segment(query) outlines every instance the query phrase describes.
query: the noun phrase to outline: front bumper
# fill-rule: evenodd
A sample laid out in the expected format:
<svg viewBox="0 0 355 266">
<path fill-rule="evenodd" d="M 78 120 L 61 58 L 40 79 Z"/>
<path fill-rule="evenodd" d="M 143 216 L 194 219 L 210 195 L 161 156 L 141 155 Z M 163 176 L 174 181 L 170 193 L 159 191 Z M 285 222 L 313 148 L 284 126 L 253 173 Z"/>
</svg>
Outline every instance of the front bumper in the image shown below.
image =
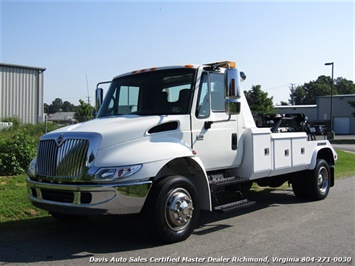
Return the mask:
<svg viewBox="0 0 355 266">
<path fill-rule="evenodd" d="M 118 184 L 62 184 L 38 182 L 27 178 L 27 189 L 29 198 L 33 205 L 51 212 L 80 215 L 113 214 L 127 214 L 140 213 L 150 189 L 152 185 L 152 181 L 133 182 Z"/>
</svg>

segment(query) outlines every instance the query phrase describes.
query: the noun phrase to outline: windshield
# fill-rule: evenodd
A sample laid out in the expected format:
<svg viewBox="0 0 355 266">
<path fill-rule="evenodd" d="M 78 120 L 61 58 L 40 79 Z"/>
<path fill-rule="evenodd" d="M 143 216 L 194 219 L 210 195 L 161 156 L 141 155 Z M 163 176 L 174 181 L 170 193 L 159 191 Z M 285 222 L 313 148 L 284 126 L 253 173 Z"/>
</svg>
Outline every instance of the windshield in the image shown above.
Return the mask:
<svg viewBox="0 0 355 266">
<path fill-rule="evenodd" d="M 192 85 L 196 69 L 180 68 L 182 69 L 173 69 L 156 71 L 152 71 L 120 77 L 113 80 L 111 84 L 101 108 L 99 112 L 98 117 L 112 116 L 129 114 L 146 115 L 179 114 L 189 114 L 190 108 Z"/>
</svg>

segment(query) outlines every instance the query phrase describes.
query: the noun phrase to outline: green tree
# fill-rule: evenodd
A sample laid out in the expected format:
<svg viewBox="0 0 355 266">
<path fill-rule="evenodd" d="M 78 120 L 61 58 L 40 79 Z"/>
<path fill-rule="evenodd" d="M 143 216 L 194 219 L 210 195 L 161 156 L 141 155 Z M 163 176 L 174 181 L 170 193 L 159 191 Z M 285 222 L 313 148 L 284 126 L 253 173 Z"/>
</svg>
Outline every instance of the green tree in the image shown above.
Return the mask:
<svg viewBox="0 0 355 266">
<path fill-rule="evenodd" d="M 323 75 L 318 77 L 319 78 L 315 81 L 311 81 L 302 85 L 295 87 L 293 84 L 290 88 L 290 96 L 289 103 L 296 105 L 301 105 L 316 104 L 316 100 L 318 96 L 330 95 L 331 93 L 331 82 L 332 82 L 331 78 Z"/>
<path fill-rule="evenodd" d="M 73 104 L 67 101 L 64 101 L 63 103 L 62 99 L 58 98 L 56 98 L 53 102 L 52 100 L 52 104 L 48 105 L 49 104 L 44 103 L 44 112 L 50 114 L 56 113 L 59 112 L 75 112 L 77 107 Z"/>
<path fill-rule="evenodd" d="M 282 106 L 287 106 L 289 104 L 287 102 L 283 101 L 281 101 L 280 104 Z"/>
<path fill-rule="evenodd" d="M 296 86 L 293 84 L 291 84 L 290 91 L 290 98 L 288 102 L 292 105 L 299 105 L 303 104 L 306 92 L 302 86 Z"/>
<path fill-rule="evenodd" d="M 53 102 L 52 100 L 52 104 L 48 106 L 48 112 L 49 114 L 53 114 L 57 112 L 61 111 L 61 110 L 63 103 L 62 99 L 58 98 L 56 98 Z"/>
<path fill-rule="evenodd" d="M 49 113 L 49 105 L 46 103 L 44 103 L 44 113 Z"/>
<path fill-rule="evenodd" d="M 251 110 L 253 114 L 269 113 L 273 113 L 273 97 L 268 97 L 268 93 L 261 90 L 261 85 L 254 85 L 256 86 L 252 86 L 251 90 L 247 91 L 244 91 L 247 100 Z"/>
<path fill-rule="evenodd" d="M 79 101 L 80 105 L 78 106 L 74 116 L 74 118 L 80 122 L 89 121 L 87 120 L 93 119 L 93 117 L 94 107 L 93 107 L 88 103 L 87 103 L 81 99 Z"/>
<path fill-rule="evenodd" d="M 293 84 L 290 88 L 290 96 L 289 103 L 298 105 L 307 104 L 316 104 L 316 100 L 318 96 L 322 96 L 331 95 L 332 82 L 334 82 L 333 87 L 333 95 L 342 94 L 355 94 L 355 84 L 350 80 L 345 79 L 340 77 L 332 81 L 331 77 L 322 75 L 318 77 L 316 81 L 311 81 L 300 86 L 294 87 Z"/>
<path fill-rule="evenodd" d="M 338 77 L 335 81 L 335 89 L 337 92 L 337 94 L 355 94 L 355 85 L 353 82 L 353 81 L 345 79 L 346 78 Z"/>
<path fill-rule="evenodd" d="M 319 77 L 316 81 L 312 81 L 303 85 L 304 91 L 305 89 L 305 97 L 302 104 L 316 104 L 317 97 L 320 96 L 330 95 L 331 93 L 331 79 L 329 84 L 323 78 L 319 79 Z"/>
<path fill-rule="evenodd" d="M 61 108 L 63 112 L 74 112 L 76 111 L 76 107 L 74 105 L 67 101 L 64 101 Z"/>
</svg>

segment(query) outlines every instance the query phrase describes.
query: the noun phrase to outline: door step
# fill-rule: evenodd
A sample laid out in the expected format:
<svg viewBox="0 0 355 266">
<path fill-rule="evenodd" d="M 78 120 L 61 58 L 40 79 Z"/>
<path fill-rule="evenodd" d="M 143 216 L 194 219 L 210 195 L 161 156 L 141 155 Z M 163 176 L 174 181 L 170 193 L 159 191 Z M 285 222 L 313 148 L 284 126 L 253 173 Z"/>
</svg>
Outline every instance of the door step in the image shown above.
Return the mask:
<svg viewBox="0 0 355 266">
<path fill-rule="evenodd" d="M 255 204 L 255 201 L 250 201 L 246 199 L 242 199 L 244 200 L 241 200 L 225 204 L 214 207 L 214 208 L 216 211 L 227 212 L 232 211 L 243 208 L 251 206 Z"/>
<path fill-rule="evenodd" d="M 209 184 L 213 186 L 224 186 L 236 184 L 245 182 L 249 179 L 239 177 L 231 176 L 233 177 L 221 178 L 217 178 L 209 181 Z"/>
</svg>

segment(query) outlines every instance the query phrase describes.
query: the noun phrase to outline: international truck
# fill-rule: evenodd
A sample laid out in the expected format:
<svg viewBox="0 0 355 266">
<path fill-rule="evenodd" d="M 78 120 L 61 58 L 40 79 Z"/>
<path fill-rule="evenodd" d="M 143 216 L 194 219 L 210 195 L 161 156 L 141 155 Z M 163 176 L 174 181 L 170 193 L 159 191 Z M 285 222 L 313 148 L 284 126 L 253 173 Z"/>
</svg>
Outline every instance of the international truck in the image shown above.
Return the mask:
<svg viewBox="0 0 355 266">
<path fill-rule="evenodd" d="M 96 90 L 97 115 L 93 120 L 68 126 L 43 135 L 40 140 L 36 157 L 29 165 L 27 183 L 28 196 L 33 205 L 50 212 L 55 218 L 64 220 L 95 215 L 109 215 L 142 214 L 162 240 L 168 243 L 183 241 L 189 237 L 198 224 L 200 210 L 227 212 L 256 203 L 245 198 L 253 182 L 261 186 L 279 187 L 286 182 L 292 185 L 293 192 L 299 198 L 311 200 L 325 199 L 334 183 L 334 170 L 337 154 L 327 140 L 315 140 L 307 136 L 306 121 L 298 121 L 297 126 L 280 128 L 282 121 L 271 127 L 258 127 L 241 87 L 241 82 L 247 77 L 232 60 L 207 64 L 148 68 L 123 74 L 113 78 L 104 97 L 100 82 Z"/>
</svg>

